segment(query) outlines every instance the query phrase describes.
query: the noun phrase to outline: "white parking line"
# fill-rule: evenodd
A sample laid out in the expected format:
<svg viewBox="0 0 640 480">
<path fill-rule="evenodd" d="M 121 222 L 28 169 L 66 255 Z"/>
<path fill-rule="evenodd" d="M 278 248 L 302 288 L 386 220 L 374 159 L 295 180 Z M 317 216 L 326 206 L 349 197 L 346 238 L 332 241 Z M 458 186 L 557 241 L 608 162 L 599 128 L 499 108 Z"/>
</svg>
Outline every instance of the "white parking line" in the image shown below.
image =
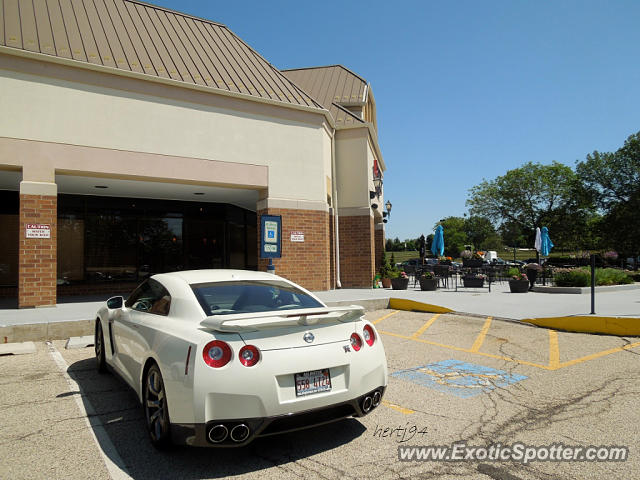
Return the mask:
<svg viewBox="0 0 640 480">
<path fill-rule="evenodd" d="M 112 480 L 132 480 L 123 461 L 109 437 L 102 423 L 88 399 L 79 384 L 67 374 L 68 365 L 60 353 L 53 344 L 48 340 L 47 344 L 50 354 L 66 380 L 72 392 L 77 391 L 81 393 L 73 395 L 77 405 L 84 417 L 108 471 Z"/>
</svg>

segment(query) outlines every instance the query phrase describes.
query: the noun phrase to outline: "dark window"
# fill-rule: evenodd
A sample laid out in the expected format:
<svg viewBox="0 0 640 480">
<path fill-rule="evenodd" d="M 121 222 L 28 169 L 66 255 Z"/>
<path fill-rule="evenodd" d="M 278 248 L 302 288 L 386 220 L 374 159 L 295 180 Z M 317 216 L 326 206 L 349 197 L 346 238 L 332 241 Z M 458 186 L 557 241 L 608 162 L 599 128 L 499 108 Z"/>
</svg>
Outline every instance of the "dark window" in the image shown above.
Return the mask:
<svg viewBox="0 0 640 480">
<path fill-rule="evenodd" d="M 207 316 L 216 315 L 255 312 L 277 311 L 290 309 L 322 307 L 322 304 L 298 288 L 284 282 L 276 280 L 272 281 L 237 281 L 195 284 L 191 286 L 199 302 Z"/>
<path fill-rule="evenodd" d="M 139 286 L 134 291 L 129 297 L 125 303 L 126 307 L 142 312 L 166 316 L 169 314 L 171 299 L 170 295 L 166 289 L 158 282 L 152 279 L 148 279 Z"/>
</svg>

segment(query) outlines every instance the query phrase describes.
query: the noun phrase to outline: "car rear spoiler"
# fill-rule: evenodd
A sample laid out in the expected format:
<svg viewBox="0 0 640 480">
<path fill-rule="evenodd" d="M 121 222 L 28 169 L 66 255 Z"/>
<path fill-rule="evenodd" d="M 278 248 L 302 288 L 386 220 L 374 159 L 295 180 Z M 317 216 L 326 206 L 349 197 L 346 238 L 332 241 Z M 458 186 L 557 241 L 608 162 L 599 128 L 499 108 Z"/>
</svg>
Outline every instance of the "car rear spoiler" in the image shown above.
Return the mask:
<svg viewBox="0 0 640 480">
<path fill-rule="evenodd" d="M 289 326 L 305 326 L 327 324 L 339 322 L 343 323 L 359 321 L 364 314 L 364 308 L 356 305 L 343 307 L 306 308 L 302 309 L 288 310 L 280 312 L 275 311 L 219 315 L 208 316 L 199 324 L 207 329 L 223 332 L 244 332 Z"/>
</svg>

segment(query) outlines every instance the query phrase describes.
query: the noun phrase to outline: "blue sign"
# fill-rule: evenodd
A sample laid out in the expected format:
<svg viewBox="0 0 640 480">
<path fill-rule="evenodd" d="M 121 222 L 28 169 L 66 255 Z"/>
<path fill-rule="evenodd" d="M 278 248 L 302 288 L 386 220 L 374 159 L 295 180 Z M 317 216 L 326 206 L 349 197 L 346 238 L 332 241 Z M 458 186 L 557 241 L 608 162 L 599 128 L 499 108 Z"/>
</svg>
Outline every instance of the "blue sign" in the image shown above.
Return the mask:
<svg viewBox="0 0 640 480">
<path fill-rule="evenodd" d="M 261 233 L 262 231 L 260 246 L 260 258 L 281 258 L 281 216 L 265 215 L 261 215 Z"/>
<path fill-rule="evenodd" d="M 509 373 L 504 371 L 452 359 L 404 370 L 397 371 L 390 376 L 405 380 L 443 392 L 455 395 L 461 398 L 469 398 L 483 393 L 487 393 L 497 388 L 502 388 L 528 378 L 527 376 Z"/>
</svg>

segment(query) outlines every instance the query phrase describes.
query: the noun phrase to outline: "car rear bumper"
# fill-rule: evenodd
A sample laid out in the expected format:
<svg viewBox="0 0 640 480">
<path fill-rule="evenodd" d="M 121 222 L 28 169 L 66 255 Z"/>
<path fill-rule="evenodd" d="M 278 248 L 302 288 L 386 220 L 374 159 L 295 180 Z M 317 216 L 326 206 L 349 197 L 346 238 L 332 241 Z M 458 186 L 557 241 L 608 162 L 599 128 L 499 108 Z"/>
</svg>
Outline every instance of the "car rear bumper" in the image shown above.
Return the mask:
<svg viewBox="0 0 640 480">
<path fill-rule="evenodd" d="M 210 421 L 206 423 L 188 424 L 171 424 L 172 439 L 173 443 L 193 446 L 224 447 L 239 447 L 247 445 L 256 438 L 294 431 L 330 423 L 349 417 L 358 417 L 365 416 L 380 405 L 386 386 L 380 386 L 370 392 L 348 401 L 285 415 L 269 416 L 270 417 Z"/>
</svg>

